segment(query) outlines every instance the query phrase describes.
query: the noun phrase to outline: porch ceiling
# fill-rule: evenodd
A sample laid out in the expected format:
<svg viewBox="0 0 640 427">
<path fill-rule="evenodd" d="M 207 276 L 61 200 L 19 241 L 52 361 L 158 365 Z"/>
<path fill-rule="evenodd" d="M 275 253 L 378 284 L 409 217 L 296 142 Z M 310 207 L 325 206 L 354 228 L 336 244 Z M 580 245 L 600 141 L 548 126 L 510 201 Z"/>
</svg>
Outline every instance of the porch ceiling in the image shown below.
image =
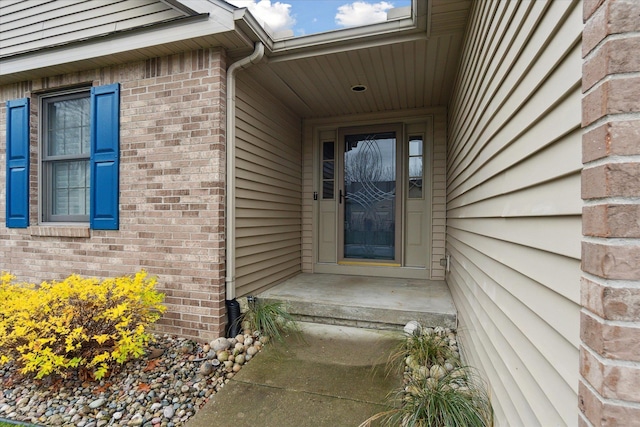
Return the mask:
<svg viewBox="0 0 640 427">
<path fill-rule="evenodd" d="M 430 23 L 426 37 L 383 41 L 371 46 L 354 47 L 347 50 L 292 59 L 280 58 L 261 63 L 246 70 L 262 85 L 305 119 L 447 105 L 453 87 L 456 69 L 460 58 L 462 43 L 471 0 L 431 0 Z M 351 89 L 353 85 L 363 85 L 367 87 L 367 91 L 355 93 Z"/>
</svg>

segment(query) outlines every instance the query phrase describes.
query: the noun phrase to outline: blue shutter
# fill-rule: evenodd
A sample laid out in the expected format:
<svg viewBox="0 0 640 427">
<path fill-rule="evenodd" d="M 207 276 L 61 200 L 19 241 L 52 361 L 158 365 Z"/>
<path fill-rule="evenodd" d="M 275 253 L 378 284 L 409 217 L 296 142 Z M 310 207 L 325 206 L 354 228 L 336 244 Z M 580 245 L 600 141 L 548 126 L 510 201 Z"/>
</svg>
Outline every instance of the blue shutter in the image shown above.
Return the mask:
<svg viewBox="0 0 640 427">
<path fill-rule="evenodd" d="M 119 83 L 105 86 L 91 88 L 91 175 L 90 210 L 90 225 L 91 229 L 112 230 L 117 230 L 119 225 L 119 90 Z"/>
<path fill-rule="evenodd" d="M 29 224 L 29 98 L 7 101 L 6 156 L 6 226 L 12 228 L 26 228 Z"/>
</svg>

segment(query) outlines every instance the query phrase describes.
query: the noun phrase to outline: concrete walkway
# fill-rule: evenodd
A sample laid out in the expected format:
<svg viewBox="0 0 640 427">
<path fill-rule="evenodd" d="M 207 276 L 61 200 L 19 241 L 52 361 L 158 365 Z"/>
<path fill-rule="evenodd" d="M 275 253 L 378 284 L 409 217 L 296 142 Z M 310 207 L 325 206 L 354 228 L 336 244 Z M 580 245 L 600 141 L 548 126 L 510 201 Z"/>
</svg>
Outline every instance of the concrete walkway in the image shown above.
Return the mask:
<svg viewBox="0 0 640 427">
<path fill-rule="evenodd" d="M 343 326 L 300 323 L 302 330 L 301 337 L 288 337 L 285 343 L 276 343 L 269 345 L 255 357 L 187 423 L 187 427 L 233 426 L 288 427 L 356 427 L 369 417 L 386 409 L 384 405 L 386 395 L 401 386 L 401 376 L 396 372 L 389 374 L 386 368 L 387 358 L 403 337 L 400 332 L 361 329 Z"/>
</svg>

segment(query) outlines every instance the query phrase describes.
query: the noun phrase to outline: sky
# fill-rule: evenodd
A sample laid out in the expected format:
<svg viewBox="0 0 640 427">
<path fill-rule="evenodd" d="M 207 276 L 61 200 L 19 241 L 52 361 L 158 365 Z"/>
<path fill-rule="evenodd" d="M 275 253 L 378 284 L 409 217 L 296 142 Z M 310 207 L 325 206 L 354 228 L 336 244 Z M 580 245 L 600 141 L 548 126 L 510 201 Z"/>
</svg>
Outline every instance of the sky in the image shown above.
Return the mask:
<svg viewBox="0 0 640 427">
<path fill-rule="evenodd" d="M 389 9 L 397 7 L 411 6 L 411 0 L 225 0 L 228 2 L 239 7 L 247 7 L 254 17 L 262 24 L 266 22 L 273 31 L 293 30 L 295 36 L 300 36 L 355 26 L 366 25 L 386 20 L 386 14 Z"/>
</svg>

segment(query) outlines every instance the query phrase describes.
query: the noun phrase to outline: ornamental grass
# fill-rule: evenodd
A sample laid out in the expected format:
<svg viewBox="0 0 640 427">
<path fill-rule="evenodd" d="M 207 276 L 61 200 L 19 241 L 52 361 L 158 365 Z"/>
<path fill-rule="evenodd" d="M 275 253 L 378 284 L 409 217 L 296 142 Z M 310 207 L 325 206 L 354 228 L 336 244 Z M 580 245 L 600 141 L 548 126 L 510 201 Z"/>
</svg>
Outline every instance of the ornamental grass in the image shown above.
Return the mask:
<svg viewBox="0 0 640 427">
<path fill-rule="evenodd" d="M 374 415 L 361 424 L 360 427 L 370 427 L 374 421 L 384 426 L 419 427 L 489 427 L 493 425 L 493 412 L 486 384 L 475 369 L 461 364 L 454 333 L 441 328 L 429 329 L 409 335 L 389 358 L 390 369 L 400 367 L 404 373 L 404 385 L 387 397 L 390 409 Z"/>
<path fill-rule="evenodd" d="M 241 319 L 244 327 L 254 331 L 259 331 L 261 336 L 266 336 L 276 341 L 282 342 L 287 334 L 292 333 L 296 334 L 299 333 L 299 328 L 293 317 L 287 310 L 284 304 L 280 302 L 265 301 L 256 297 L 251 296 L 247 298 L 247 309 L 243 314 Z"/>
</svg>

